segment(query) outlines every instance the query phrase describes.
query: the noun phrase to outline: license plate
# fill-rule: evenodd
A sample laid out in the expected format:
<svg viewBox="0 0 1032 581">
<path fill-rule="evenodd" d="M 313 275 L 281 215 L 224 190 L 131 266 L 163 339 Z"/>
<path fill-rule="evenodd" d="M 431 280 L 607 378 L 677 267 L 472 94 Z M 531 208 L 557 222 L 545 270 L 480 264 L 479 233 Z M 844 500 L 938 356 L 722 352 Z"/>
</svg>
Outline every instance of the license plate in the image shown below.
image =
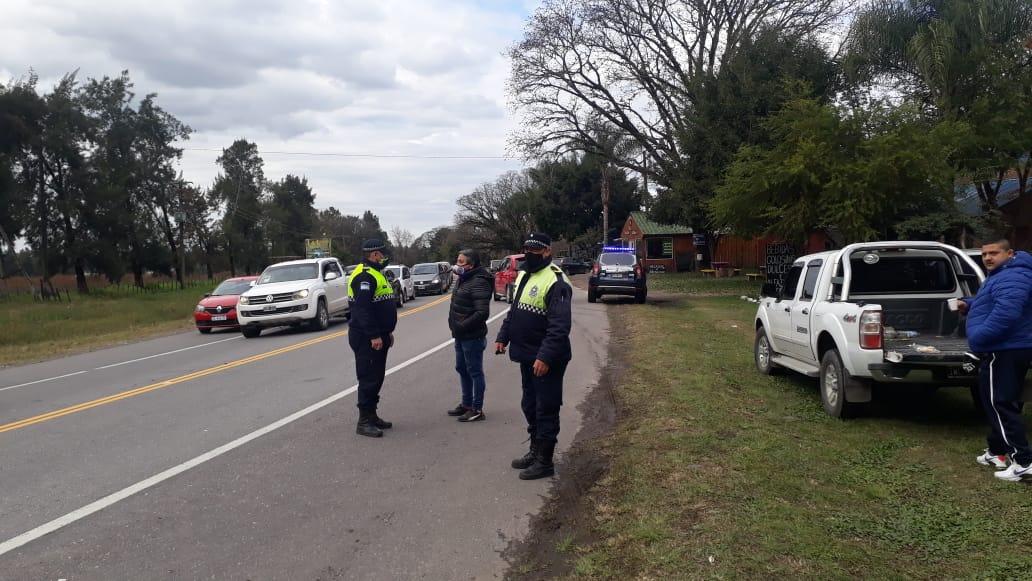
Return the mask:
<svg viewBox="0 0 1032 581">
<path fill-rule="evenodd" d="M 277 309 L 275 305 L 266 305 L 263 307 L 263 311 L 268 312 L 273 312 Z"/>
<path fill-rule="evenodd" d="M 213 315 L 211 318 L 212 321 L 226 321 L 227 319 L 227 315 Z"/>
<path fill-rule="evenodd" d="M 971 377 L 975 375 L 975 370 L 969 371 L 962 368 L 952 368 L 947 371 L 947 378 L 966 378 Z"/>
</svg>

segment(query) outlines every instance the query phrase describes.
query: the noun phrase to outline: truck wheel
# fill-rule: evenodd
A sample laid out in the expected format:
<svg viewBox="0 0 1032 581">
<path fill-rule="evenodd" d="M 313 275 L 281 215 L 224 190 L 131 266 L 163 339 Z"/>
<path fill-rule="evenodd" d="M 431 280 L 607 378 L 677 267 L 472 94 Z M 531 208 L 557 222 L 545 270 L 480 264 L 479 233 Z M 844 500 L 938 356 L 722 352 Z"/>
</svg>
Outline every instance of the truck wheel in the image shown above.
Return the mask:
<svg viewBox="0 0 1032 581">
<path fill-rule="evenodd" d="M 329 325 L 329 315 L 324 298 L 320 298 L 317 303 L 316 316 L 310 321 L 310 329 L 314 331 L 319 331 L 327 329 Z"/>
<path fill-rule="evenodd" d="M 822 402 L 825 412 L 833 417 L 844 419 L 856 416 L 860 409 L 859 404 L 849 402 L 846 398 L 846 391 L 861 383 L 861 380 L 853 378 L 843 364 L 839 352 L 835 349 L 829 349 L 822 358 L 820 370 L 820 378 L 819 382 Z"/>
<path fill-rule="evenodd" d="M 258 327 L 250 327 L 246 326 L 240 328 L 242 335 L 246 338 L 257 338 L 260 334 L 262 330 Z"/>
<path fill-rule="evenodd" d="M 492 297 L 495 302 L 501 302 L 501 300 L 502 300 L 500 295 L 493 291 L 492 292 Z"/>
<path fill-rule="evenodd" d="M 593 288 L 589 287 L 588 292 L 588 302 L 591 303 L 596 303 L 598 299 L 597 294 L 597 293 Z"/>
<path fill-rule="evenodd" d="M 767 375 L 775 375 L 781 368 L 772 361 L 774 353 L 765 330 L 762 326 L 757 329 L 754 344 L 754 359 L 757 370 L 762 374 Z"/>
<path fill-rule="evenodd" d="M 206 328 L 198 327 L 198 331 L 202 334 L 209 334 L 212 332 L 212 328 Z"/>
</svg>

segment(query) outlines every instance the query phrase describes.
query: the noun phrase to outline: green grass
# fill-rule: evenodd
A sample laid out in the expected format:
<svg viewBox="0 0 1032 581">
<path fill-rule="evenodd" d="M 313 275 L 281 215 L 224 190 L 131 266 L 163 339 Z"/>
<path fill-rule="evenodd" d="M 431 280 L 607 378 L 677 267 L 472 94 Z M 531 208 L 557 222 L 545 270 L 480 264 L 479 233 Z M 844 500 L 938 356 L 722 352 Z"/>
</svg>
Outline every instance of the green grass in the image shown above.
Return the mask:
<svg viewBox="0 0 1032 581">
<path fill-rule="evenodd" d="M 27 295 L 8 297 L 0 303 L 0 367 L 138 339 L 177 330 L 188 329 L 193 326 L 192 312 L 200 297 L 214 285 L 205 285 L 180 290 L 170 290 L 133 294 L 104 289 L 87 296 L 71 295 L 71 302 L 35 302 Z"/>
<path fill-rule="evenodd" d="M 648 280 L 649 291 L 663 291 L 706 296 L 711 295 L 758 296 L 763 281 L 750 281 L 744 276 L 724 278 L 716 278 L 704 276 L 697 273 L 674 273 L 668 274 L 656 273 L 649 275 Z"/>
<path fill-rule="evenodd" d="M 595 527 L 571 557 L 572 577 L 595 579 L 771 578 L 1017 578 L 1032 562 L 1027 523 L 1032 511 L 1032 487 L 999 481 L 973 461 L 984 445 L 984 421 L 970 403 L 966 390 L 941 390 L 931 401 L 894 396 L 863 418 L 843 422 L 824 415 L 814 381 L 790 374 L 766 378 L 754 370 L 751 350 L 753 305 L 732 297 L 686 297 L 679 302 L 612 309 L 614 328 L 627 326 L 631 337 L 630 366 L 616 393 L 621 413 L 618 427 L 603 448 L 613 451 L 611 471 L 591 492 Z"/>
</svg>

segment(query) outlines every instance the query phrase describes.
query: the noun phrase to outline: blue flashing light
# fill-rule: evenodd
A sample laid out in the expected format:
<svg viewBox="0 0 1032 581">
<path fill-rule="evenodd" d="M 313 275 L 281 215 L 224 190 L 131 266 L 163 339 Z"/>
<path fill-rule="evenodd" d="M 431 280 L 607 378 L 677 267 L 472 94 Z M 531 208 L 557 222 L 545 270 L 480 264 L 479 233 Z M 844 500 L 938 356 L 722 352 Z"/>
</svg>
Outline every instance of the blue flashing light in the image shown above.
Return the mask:
<svg viewBox="0 0 1032 581">
<path fill-rule="evenodd" d="M 617 247 L 609 246 L 604 246 L 602 251 L 606 253 L 635 253 L 635 248 L 631 247 L 627 247 L 615 246 Z"/>
</svg>

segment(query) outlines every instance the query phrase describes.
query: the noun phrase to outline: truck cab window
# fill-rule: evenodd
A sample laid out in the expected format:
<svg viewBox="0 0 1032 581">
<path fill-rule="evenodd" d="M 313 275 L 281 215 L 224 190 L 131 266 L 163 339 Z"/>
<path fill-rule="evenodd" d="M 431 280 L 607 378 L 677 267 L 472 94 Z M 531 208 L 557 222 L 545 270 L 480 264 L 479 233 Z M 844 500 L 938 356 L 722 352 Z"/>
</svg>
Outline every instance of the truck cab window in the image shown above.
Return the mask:
<svg viewBox="0 0 1032 581">
<path fill-rule="evenodd" d="M 792 267 L 786 275 L 785 282 L 782 293 L 782 298 L 787 299 L 794 299 L 796 295 L 797 290 L 800 277 L 804 267 L 800 264 Z"/>
</svg>

